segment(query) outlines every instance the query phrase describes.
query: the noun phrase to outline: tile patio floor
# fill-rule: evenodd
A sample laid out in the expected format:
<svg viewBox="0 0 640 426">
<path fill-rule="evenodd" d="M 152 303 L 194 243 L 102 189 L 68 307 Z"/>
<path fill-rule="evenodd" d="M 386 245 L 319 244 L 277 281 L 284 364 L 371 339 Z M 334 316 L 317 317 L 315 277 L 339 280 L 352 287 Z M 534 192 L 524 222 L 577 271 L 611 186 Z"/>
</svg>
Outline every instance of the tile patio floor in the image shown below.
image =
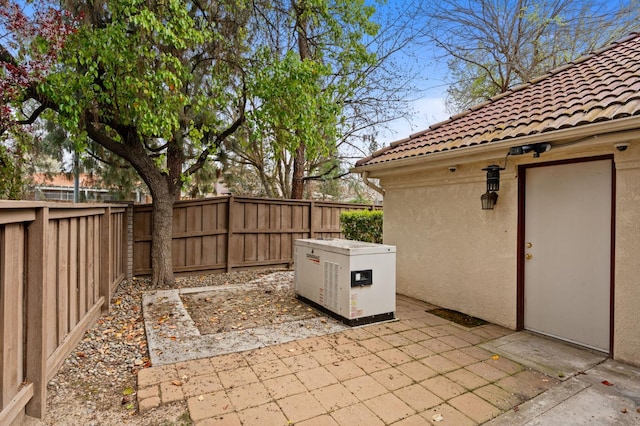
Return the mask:
<svg viewBox="0 0 640 426">
<path fill-rule="evenodd" d="M 367 425 L 473 425 L 485 422 L 558 384 L 557 380 L 478 347 L 481 343 L 510 334 L 511 330 L 492 324 L 468 329 L 425 312 L 431 305 L 398 295 L 396 314 L 398 321 L 369 325 L 337 333 L 252 350 L 145 369 L 138 373 L 138 399 L 140 412 L 183 399 L 186 403 L 192 422 L 197 425 Z"/>
</svg>

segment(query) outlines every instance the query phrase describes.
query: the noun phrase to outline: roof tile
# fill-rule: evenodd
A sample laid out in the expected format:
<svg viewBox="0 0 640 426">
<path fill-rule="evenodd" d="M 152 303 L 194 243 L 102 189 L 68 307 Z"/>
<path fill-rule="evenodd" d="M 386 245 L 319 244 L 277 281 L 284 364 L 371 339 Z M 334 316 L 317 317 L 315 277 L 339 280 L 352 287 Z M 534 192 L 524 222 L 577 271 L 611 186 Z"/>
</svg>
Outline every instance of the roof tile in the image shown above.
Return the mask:
<svg viewBox="0 0 640 426">
<path fill-rule="evenodd" d="M 634 33 L 626 38 L 553 70 L 544 75 L 512 89 L 449 119 L 394 143 L 359 161 L 356 166 L 368 166 L 411 157 L 425 156 L 433 153 L 453 150 L 463 147 L 504 141 L 519 137 L 632 116 L 640 115 L 640 33 Z"/>
</svg>

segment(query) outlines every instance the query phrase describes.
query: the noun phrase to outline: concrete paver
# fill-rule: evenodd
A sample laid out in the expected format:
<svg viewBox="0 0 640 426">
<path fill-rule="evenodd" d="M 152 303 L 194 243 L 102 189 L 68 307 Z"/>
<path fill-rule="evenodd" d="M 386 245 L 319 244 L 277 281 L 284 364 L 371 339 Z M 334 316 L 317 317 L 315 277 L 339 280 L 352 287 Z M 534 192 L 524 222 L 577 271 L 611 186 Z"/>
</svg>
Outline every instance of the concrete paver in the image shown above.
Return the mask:
<svg viewBox="0 0 640 426">
<path fill-rule="evenodd" d="M 397 306 L 398 321 L 374 324 L 320 336 L 312 336 L 268 346 L 154 367 L 139 372 L 137 396 L 141 412 L 172 401 L 185 400 L 193 423 L 199 425 L 367 425 L 472 425 L 488 422 L 493 425 L 527 425 L 568 424 L 566 414 L 588 416 L 593 424 L 640 424 L 640 370 L 626 370 L 612 361 L 588 366 L 587 374 L 579 374 L 567 368 L 561 370 L 564 377 L 551 376 L 523 365 L 524 358 L 509 356 L 507 349 L 533 348 L 526 337 L 492 324 L 468 329 L 425 312 L 433 306 L 399 295 Z M 612 382 L 615 386 L 603 386 L 602 381 Z M 563 356 L 549 355 L 552 360 Z"/>
</svg>

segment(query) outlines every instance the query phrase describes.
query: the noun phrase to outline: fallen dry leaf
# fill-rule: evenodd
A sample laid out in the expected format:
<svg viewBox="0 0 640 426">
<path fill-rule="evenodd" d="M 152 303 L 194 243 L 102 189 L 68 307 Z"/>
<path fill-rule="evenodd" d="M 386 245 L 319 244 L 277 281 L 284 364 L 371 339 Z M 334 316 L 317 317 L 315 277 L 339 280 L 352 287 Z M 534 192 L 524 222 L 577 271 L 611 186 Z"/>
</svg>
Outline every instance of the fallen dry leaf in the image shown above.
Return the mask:
<svg viewBox="0 0 640 426">
<path fill-rule="evenodd" d="M 171 383 L 176 386 L 181 386 L 183 385 L 182 381 L 178 380 L 173 380 Z"/>
<path fill-rule="evenodd" d="M 627 409 L 625 408 L 624 408 L 620 411 L 625 414 L 627 413 Z"/>
<path fill-rule="evenodd" d="M 610 382 L 606 380 L 603 380 L 601 383 L 606 386 L 613 386 L 613 383 Z"/>
<path fill-rule="evenodd" d="M 493 360 L 497 360 L 501 357 L 500 356 L 496 354 L 491 357 Z"/>
</svg>

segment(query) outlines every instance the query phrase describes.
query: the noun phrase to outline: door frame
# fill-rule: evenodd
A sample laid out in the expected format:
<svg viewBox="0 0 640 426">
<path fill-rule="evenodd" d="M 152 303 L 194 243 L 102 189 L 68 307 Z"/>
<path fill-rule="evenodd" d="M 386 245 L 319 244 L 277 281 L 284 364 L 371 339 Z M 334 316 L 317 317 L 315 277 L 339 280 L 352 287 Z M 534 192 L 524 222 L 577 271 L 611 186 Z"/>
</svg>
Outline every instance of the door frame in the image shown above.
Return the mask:
<svg viewBox="0 0 640 426">
<path fill-rule="evenodd" d="M 524 317 L 525 275 L 524 271 L 525 265 L 524 259 L 525 253 L 525 208 L 526 170 L 532 168 L 595 161 L 604 160 L 611 160 L 611 219 L 610 230 L 611 234 L 610 261 L 610 304 L 609 308 L 610 312 L 609 319 L 609 357 L 613 358 L 614 344 L 614 306 L 615 284 L 615 223 L 616 213 L 615 209 L 616 191 L 616 169 L 613 155 L 602 155 L 600 156 L 563 160 L 531 164 L 523 164 L 518 166 L 518 184 L 517 247 L 516 253 L 517 257 L 517 300 L 516 305 L 517 309 L 516 330 L 524 330 Z"/>
</svg>

